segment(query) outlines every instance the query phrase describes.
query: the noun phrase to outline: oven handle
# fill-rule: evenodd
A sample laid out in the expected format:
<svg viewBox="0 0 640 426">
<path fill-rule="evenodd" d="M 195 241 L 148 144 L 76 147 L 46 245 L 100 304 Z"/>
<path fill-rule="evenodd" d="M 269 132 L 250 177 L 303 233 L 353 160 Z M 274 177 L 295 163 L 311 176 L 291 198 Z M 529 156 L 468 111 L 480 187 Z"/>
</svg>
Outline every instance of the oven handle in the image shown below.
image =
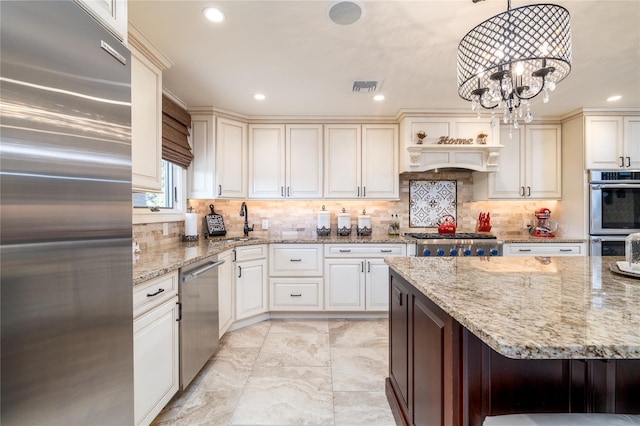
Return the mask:
<svg viewBox="0 0 640 426">
<path fill-rule="evenodd" d="M 620 183 L 622 184 L 592 184 L 591 187 L 592 190 L 611 189 L 640 189 L 640 184 L 624 184 Z"/>
</svg>

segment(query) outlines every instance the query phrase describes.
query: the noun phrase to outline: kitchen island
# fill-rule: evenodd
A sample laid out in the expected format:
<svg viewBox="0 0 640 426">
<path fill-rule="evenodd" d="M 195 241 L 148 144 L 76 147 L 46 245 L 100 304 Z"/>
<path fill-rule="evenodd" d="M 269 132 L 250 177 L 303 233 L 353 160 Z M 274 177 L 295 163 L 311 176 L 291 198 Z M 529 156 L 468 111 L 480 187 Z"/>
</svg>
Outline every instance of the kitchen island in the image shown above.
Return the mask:
<svg viewBox="0 0 640 426">
<path fill-rule="evenodd" d="M 399 424 L 481 425 L 486 415 L 539 412 L 585 412 L 640 413 L 640 280 L 615 274 L 608 265 L 622 258 L 581 257 L 577 258 L 487 257 L 410 258 L 385 259 L 390 267 L 390 369 L 387 381 L 387 396 Z"/>
</svg>

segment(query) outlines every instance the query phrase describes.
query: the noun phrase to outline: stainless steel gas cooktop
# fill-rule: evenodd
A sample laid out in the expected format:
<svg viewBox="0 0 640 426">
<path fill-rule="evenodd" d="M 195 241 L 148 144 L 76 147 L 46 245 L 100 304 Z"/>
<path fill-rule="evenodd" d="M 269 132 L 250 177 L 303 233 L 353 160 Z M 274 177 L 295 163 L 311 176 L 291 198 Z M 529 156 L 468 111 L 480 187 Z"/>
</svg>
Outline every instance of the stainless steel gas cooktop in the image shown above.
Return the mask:
<svg viewBox="0 0 640 426">
<path fill-rule="evenodd" d="M 417 239 L 416 250 L 416 256 L 422 257 L 427 256 L 502 256 L 503 252 L 503 241 L 497 240 L 496 236 L 490 234 L 468 233 L 441 234 L 437 233 L 407 233 L 404 237 Z"/>
</svg>

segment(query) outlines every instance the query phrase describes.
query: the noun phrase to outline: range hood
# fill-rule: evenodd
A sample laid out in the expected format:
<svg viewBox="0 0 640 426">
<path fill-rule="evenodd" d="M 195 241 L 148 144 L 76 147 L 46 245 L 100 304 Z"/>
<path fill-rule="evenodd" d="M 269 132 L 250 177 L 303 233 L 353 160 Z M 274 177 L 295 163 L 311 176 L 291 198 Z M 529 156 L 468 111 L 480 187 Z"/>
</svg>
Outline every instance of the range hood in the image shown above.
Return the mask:
<svg viewBox="0 0 640 426">
<path fill-rule="evenodd" d="M 422 145 L 414 145 L 407 147 L 409 155 L 409 162 L 406 172 L 419 172 L 443 168 L 457 168 L 483 172 L 491 172 L 498 171 L 498 162 L 501 149 L 504 145 L 474 144 L 426 144 Z"/>
</svg>

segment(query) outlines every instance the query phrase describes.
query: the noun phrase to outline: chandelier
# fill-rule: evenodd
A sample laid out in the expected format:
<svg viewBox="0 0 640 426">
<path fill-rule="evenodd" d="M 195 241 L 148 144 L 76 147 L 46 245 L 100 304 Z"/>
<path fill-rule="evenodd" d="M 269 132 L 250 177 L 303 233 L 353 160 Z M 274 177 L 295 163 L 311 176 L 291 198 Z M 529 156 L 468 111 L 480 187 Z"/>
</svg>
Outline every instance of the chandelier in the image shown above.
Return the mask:
<svg viewBox="0 0 640 426">
<path fill-rule="evenodd" d="M 466 34 L 458 45 L 457 60 L 457 71 L 458 93 L 460 97 L 471 102 L 471 109 L 477 112 L 478 118 L 482 108 L 492 111 L 491 128 L 499 124 L 495 114 L 496 110 L 502 113 L 502 119 L 505 124 L 509 123 L 511 129 L 518 128 L 520 119 L 529 124 L 533 119 L 529 100 L 542 93 L 543 103 L 548 102 L 550 94 L 559 82 L 569 74 L 571 67 L 571 41 L 569 12 L 561 6 L 550 4 L 529 5 L 511 9 L 511 1 L 509 0 L 507 10 L 481 23 Z"/>
</svg>

